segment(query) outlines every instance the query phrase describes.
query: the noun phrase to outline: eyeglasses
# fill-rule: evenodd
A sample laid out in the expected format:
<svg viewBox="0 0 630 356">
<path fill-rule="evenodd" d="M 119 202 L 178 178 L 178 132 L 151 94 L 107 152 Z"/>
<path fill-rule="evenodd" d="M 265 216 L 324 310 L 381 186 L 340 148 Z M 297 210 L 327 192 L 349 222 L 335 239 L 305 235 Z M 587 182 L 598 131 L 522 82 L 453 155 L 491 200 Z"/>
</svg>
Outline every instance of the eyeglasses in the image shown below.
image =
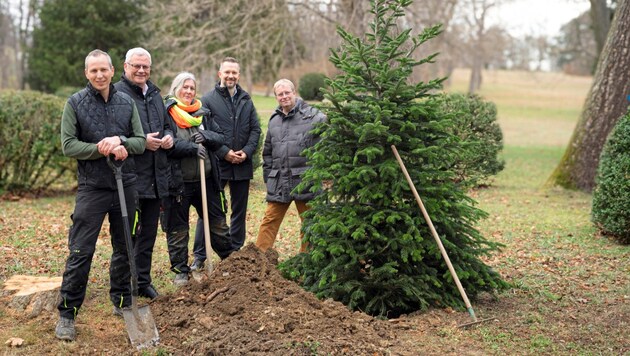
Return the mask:
<svg viewBox="0 0 630 356">
<path fill-rule="evenodd" d="M 150 65 L 144 65 L 128 63 L 127 61 L 127 64 L 134 68 L 136 70 L 144 69 L 142 70 L 147 71 L 148 71 L 152 68 L 151 67 Z"/>
<path fill-rule="evenodd" d="M 294 93 L 291 91 L 283 91 L 285 92 L 278 93 L 277 92 L 276 97 L 281 98 L 289 96 Z"/>
</svg>

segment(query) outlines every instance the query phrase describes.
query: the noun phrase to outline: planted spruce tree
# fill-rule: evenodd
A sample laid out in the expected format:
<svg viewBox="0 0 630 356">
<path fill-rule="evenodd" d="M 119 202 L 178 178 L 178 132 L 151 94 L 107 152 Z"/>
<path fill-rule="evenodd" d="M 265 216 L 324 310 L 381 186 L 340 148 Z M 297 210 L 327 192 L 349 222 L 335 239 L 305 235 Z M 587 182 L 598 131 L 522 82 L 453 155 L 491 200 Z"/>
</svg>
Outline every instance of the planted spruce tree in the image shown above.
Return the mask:
<svg viewBox="0 0 630 356">
<path fill-rule="evenodd" d="M 450 133 L 448 115 L 442 115 L 432 93 L 441 86 L 442 79 L 412 84 L 409 79 L 415 67 L 433 62 L 435 54 L 417 61 L 412 56 L 423 44 L 440 34 L 440 26 L 431 27 L 412 37 L 411 29 L 402 29 L 398 24 L 411 0 L 373 0 L 371 4 L 372 23 L 363 39 L 338 28 L 343 43 L 338 50 L 332 50 L 330 60 L 341 74 L 328 81 L 325 97 L 332 103 L 323 109 L 329 121 L 318 129 L 322 140 L 306 153 L 312 166 L 299 189 L 323 187 L 321 194 L 312 202 L 302 227 L 311 250 L 287 260 L 280 266 L 286 276 L 300 281 L 304 288 L 323 298 L 332 298 L 366 313 L 389 317 L 433 306 L 465 307 L 459 292 L 391 150 L 391 144 L 397 147 L 418 190 L 464 287 L 472 299 L 481 291 L 493 291 L 506 287 L 499 275 L 481 261 L 480 257 L 498 248 L 497 244 L 483 238 L 474 226 L 485 214 L 457 183 L 452 169 L 463 152 L 458 139 Z"/>
</svg>

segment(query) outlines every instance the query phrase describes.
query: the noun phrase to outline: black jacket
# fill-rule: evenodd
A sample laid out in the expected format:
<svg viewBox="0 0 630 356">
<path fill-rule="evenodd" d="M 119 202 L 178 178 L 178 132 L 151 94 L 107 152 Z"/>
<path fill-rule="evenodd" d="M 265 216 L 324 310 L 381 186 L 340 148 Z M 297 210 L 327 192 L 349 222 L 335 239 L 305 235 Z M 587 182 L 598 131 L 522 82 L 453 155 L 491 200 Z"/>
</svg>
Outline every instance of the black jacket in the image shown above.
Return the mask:
<svg viewBox="0 0 630 356">
<path fill-rule="evenodd" d="M 147 81 L 148 89 L 146 95 L 143 94 L 142 89 L 136 85 L 123 75 L 120 81 L 113 85 L 116 89 L 129 95 L 134 101 L 138 110 L 145 136 L 149 133 L 159 132 L 159 138 L 169 135 L 173 136 L 172 129 L 166 117 L 166 112 L 159 88 L 150 81 Z M 137 174 L 137 180 L 136 185 L 139 198 L 144 199 L 163 198 L 168 196 L 168 175 L 170 171 L 166 151 L 160 148 L 155 151 L 145 149 L 144 153 L 135 157 L 135 161 Z"/>
<path fill-rule="evenodd" d="M 200 127 L 182 128 L 177 127 L 172 118 L 168 114 L 168 119 L 172 127 L 176 128 L 175 133 L 174 147 L 168 153 L 170 164 L 170 178 L 169 187 L 172 195 L 182 195 L 184 187 L 184 182 L 196 182 L 200 181 L 199 165 L 199 159 L 197 156 L 197 144 L 191 141 L 192 134 L 200 131 L 206 140 L 203 145 L 209 150 L 208 157 L 205 161 L 205 168 L 206 178 L 212 179 L 212 185 L 215 191 L 219 191 L 221 186 L 218 165 L 218 160 L 213 152 L 224 145 L 224 136 L 217 124 L 213 121 L 207 110 L 203 117 L 203 121 Z M 167 97 L 165 103 L 166 110 L 177 103 L 173 98 Z"/>
<path fill-rule="evenodd" d="M 235 97 L 233 102 L 227 87 L 221 87 L 218 82 L 214 89 L 201 98 L 203 106 L 210 109 L 214 120 L 222 130 L 226 138 L 226 143 L 215 152 L 219 160 L 221 172 L 221 178 L 225 180 L 248 180 L 253 178 L 253 156 L 258 146 L 261 130 L 260 123 L 250 95 L 238 85 Z M 240 164 L 232 164 L 223 158 L 231 149 L 235 151 L 243 150 L 247 155 L 247 159 Z"/>
</svg>

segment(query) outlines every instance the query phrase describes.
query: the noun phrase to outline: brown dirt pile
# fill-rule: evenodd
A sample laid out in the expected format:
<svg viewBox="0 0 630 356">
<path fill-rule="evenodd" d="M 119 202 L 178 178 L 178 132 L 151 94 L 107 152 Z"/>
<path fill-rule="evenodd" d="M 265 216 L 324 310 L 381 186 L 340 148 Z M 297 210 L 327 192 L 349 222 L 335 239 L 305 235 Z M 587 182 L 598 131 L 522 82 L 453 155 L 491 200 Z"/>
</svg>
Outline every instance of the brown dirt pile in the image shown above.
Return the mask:
<svg viewBox="0 0 630 356">
<path fill-rule="evenodd" d="M 193 280 L 176 293 L 160 297 L 151 304 L 152 312 L 160 328 L 161 346 L 176 354 L 237 355 L 279 355 L 343 354 L 354 355 L 370 355 L 387 354 L 399 347 L 394 326 L 359 312 L 351 312 L 342 304 L 331 300 L 321 301 L 292 282 L 284 279 L 276 269 L 277 255 L 270 251 L 264 254 L 251 244 L 215 266 L 211 276 L 199 282 Z"/>
</svg>

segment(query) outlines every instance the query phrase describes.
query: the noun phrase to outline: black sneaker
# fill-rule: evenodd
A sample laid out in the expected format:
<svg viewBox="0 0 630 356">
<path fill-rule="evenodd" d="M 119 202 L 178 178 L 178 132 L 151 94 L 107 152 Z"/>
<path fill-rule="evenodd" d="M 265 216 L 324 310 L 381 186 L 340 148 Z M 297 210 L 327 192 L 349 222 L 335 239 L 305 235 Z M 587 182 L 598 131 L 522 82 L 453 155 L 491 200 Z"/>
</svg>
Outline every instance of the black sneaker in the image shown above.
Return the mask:
<svg viewBox="0 0 630 356">
<path fill-rule="evenodd" d="M 149 285 L 146 287 L 140 288 L 138 291 L 139 296 L 142 297 L 148 298 L 152 300 L 158 297 L 159 294 L 153 285 Z"/>
<path fill-rule="evenodd" d="M 194 259 L 193 263 L 190 266 L 191 271 L 199 271 L 203 270 L 204 266 L 204 261 L 198 259 Z"/>
<path fill-rule="evenodd" d="M 74 341 L 76 337 L 75 320 L 63 317 L 60 317 L 55 329 L 55 335 L 57 339 L 68 341 Z"/>
</svg>

